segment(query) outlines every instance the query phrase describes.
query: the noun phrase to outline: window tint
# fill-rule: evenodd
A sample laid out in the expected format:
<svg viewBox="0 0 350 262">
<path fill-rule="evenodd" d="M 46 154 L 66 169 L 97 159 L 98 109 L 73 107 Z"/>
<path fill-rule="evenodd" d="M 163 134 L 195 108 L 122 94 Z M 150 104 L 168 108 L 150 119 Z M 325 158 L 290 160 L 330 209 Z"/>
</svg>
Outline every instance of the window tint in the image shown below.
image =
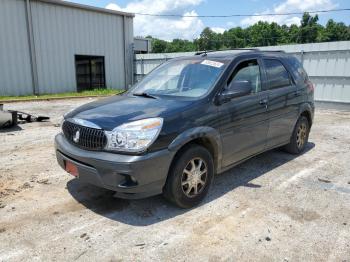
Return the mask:
<svg viewBox="0 0 350 262">
<path fill-rule="evenodd" d="M 253 92 L 254 93 L 259 92 L 261 89 L 261 84 L 260 69 L 257 60 L 248 60 L 250 61 L 245 61 L 238 65 L 231 77 L 229 79 L 227 83 L 227 87 L 232 87 L 234 90 L 234 82 L 237 81 L 247 81 L 251 84 Z"/>
<path fill-rule="evenodd" d="M 291 67 L 293 71 L 294 75 L 295 75 L 299 78 L 301 77 L 303 81 L 308 80 L 308 76 L 302 65 L 296 57 L 293 56 L 288 60 Z"/>
<path fill-rule="evenodd" d="M 290 77 L 288 72 L 280 61 L 271 59 L 267 59 L 263 61 L 265 65 L 268 82 L 268 89 L 273 89 L 287 86 L 291 84 Z"/>
<path fill-rule="evenodd" d="M 163 64 L 150 73 L 135 86 L 131 91 L 131 93 L 147 93 L 151 95 L 177 96 L 188 97 L 199 97 L 208 93 L 212 88 L 226 67 L 228 61 L 217 59 L 219 60 L 209 60 L 205 58 L 197 58 L 193 59 L 189 58 L 190 59 L 171 60 Z"/>
</svg>

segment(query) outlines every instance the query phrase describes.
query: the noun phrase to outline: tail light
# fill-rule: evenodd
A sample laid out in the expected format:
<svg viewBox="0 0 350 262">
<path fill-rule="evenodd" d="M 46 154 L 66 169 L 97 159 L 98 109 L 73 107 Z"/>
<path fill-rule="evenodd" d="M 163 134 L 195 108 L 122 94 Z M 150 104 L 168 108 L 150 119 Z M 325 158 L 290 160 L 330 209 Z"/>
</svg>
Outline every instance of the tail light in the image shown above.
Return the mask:
<svg viewBox="0 0 350 262">
<path fill-rule="evenodd" d="M 314 90 L 315 88 L 313 83 L 309 80 L 305 80 L 305 85 L 306 83 L 309 92 L 314 92 Z"/>
</svg>

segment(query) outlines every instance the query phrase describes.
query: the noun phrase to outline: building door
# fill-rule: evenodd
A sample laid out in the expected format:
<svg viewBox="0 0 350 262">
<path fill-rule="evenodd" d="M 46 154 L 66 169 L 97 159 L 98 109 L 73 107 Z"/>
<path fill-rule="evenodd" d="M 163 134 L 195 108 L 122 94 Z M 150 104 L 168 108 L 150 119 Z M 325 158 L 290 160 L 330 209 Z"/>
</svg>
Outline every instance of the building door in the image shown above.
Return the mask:
<svg viewBox="0 0 350 262">
<path fill-rule="evenodd" d="M 103 56 L 94 56 L 76 55 L 75 58 L 76 71 L 77 87 L 77 91 L 80 92 L 86 90 L 90 90 L 98 88 L 106 88 L 105 81 L 105 65 Z"/>
</svg>

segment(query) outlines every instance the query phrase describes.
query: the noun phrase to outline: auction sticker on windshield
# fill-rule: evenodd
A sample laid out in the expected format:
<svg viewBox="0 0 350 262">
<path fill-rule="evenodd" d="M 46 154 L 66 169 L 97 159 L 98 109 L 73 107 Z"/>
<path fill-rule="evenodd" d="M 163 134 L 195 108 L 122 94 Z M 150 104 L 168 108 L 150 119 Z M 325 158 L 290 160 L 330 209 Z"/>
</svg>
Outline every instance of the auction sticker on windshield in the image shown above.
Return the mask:
<svg viewBox="0 0 350 262">
<path fill-rule="evenodd" d="M 210 66 L 218 68 L 222 67 L 222 66 L 225 64 L 220 62 L 209 60 L 205 60 L 201 62 L 201 64 Z"/>
</svg>

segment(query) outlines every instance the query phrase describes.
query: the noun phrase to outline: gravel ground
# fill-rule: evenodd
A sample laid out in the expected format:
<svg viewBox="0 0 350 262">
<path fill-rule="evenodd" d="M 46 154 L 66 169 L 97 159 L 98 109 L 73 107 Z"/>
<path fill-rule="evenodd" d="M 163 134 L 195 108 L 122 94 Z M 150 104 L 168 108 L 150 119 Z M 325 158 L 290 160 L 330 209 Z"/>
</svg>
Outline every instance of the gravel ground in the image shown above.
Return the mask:
<svg viewBox="0 0 350 262">
<path fill-rule="evenodd" d="M 8 104 L 7 108 L 52 116 L 50 122 L 23 124 L 18 129 L 0 133 L 0 261 L 21 261 L 25 260 L 64 261 L 78 260 L 83 261 L 224 261 L 350 261 L 350 111 L 318 109 L 306 152 L 298 157 L 276 150 L 267 152 L 244 163 L 221 175 L 216 176 L 209 195 L 203 204 L 190 210 L 179 209 L 169 204 L 160 196 L 139 200 L 125 200 L 113 198 L 113 192 L 80 183 L 67 174 L 57 165 L 53 145 L 54 136 L 60 131 L 59 124 L 63 113 L 90 100 L 85 99 Z"/>
</svg>

